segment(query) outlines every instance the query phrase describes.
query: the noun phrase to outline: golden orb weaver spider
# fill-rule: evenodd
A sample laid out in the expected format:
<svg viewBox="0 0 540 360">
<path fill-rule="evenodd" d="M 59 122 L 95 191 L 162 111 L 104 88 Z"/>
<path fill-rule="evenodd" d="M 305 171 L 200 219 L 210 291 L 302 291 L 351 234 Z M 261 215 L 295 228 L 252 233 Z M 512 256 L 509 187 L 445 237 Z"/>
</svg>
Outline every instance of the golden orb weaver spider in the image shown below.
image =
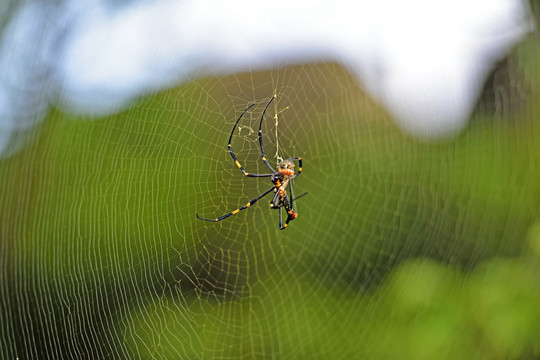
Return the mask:
<svg viewBox="0 0 540 360">
<path fill-rule="evenodd" d="M 214 219 L 209 219 L 200 217 L 197 212 L 196 217 L 201 220 L 213 222 L 218 222 L 238 213 L 248 208 L 259 200 L 273 191 L 274 195 L 270 203 L 270 209 L 279 209 L 279 228 L 282 230 L 286 228 L 289 222 L 297 218 L 298 213 L 293 210 L 293 202 L 307 194 L 307 192 L 295 198 L 291 181 L 302 173 L 302 159 L 299 157 L 291 157 L 279 162 L 277 171 L 270 165 L 264 153 L 262 135 L 262 124 L 266 111 L 276 96 L 274 95 L 269 101 L 263 111 L 260 121 L 258 134 L 258 138 L 262 161 L 273 172 L 269 174 L 254 174 L 246 172 L 242 165 L 241 165 L 232 149 L 231 143 L 234 132 L 239 122 L 246 112 L 250 110 L 256 103 L 252 104 L 240 115 L 232 129 L 228 144 L 228 150 L 235 164 L 241 171 L 244 176 L 249 177 L 270 177 L 273 186 L 243 206 L 233 211 Z M 283 207 L 287 213 L 287 219 L 283 224 L 282 209 Z M 298 173 L 294 169 L 295 165 L 294 160 L 298 161 Z M 286 190 L 287 186 L 291 197 L 290 200 Z"/>
</svg>

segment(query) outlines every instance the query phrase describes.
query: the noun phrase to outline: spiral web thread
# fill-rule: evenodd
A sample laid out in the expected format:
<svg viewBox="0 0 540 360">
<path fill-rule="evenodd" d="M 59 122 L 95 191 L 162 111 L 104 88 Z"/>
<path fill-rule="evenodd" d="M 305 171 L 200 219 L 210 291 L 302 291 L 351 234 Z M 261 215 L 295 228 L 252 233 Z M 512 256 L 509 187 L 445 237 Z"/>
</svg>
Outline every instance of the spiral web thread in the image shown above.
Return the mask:
<svg viewBox="0 0 540 360">
<path fill-rule="evenodd" d="M 442 144 L 422 144 L 401 133 L 382 109 L 362 91 L 345 70 L 334 64 L 297 65 L 269 72 L 253 72 L 199 80 L 141 101 L 129 110 L 106 119 L 86 121 L 53 111 L 33 144 L 0 164 L 1 250 L 1 357 L 8 359 L 142 358 L 147 359 L 196 358 L 216 359 L 393 357 L 413 345 L 422 314 L 431 314 L 428 300 L 425 310 L 410 310 L 409 306 L 429 297 L 417 289 L 436 295 L 430 284 L 444 284 L 455 293 L 464 295 L 473 282 L 477 265 L 493 257 L 518 256 L 526 246 L 527 231 L 540 213 L 536 199 L 540 198 L 537 131 L 538 105 L 528 103 L 520 121 L 515 122 L 477 115 L 463 136 Z M 304 162 L 303 174 L 294 180 L 296 193 L 310 192 L 297 202 L 299 215 L 284 232 L 278 229 L 278 213 L 268 208 L 269 197 L 218 224 L 196 220 L 195 212 L 211 218 L 232 211 L 272 186 L 269 180 L 243 177 L 227 153 L 227 139 L 238 115 L 254 101 L 258 104 L 242 118 L 231 144 L 246 171 L 265 173 L 257 141 L 258 122 L 265 102 L 276 93 L 277 97 L 263 125 L 265 149 L 272 165 L 285 157 L 301 156 Z M 442 311 L 455 305 L 450 294 L 438 303 Z M 417 259 L 423 261 L 400 271 L 400 264 Z M 539 82 L 536 74 L 530 78 L 533 95 Z M 460 344 L 462 332 L 445 338 Z M 535 71 L 534 62 L 524 62 L 524 71 Z M 412 314 L 412 323 L 398 314 Z M 456 346 L 466 353 L 470 347 Z"/>
</svg>

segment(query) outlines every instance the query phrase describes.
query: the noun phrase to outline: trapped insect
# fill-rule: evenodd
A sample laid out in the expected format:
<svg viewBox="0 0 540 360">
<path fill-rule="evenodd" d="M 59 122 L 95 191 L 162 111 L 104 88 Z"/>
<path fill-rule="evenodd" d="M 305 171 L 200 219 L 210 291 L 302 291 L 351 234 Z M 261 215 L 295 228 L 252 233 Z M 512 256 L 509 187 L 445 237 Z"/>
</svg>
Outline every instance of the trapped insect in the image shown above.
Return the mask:
<svg viewBox="0 0 540 360">
<path fill-rule="evenodd" d="M 266 174 L 254 174 L 246 172 L 242 165 L 241 165 L 232 149 L 231 143 L 234 132 L 239 122 L 246 112 L 252 108 L 255 104 L 250 105 L 239 117 L 232 129 L 228 144 L 228 150 L 235 164 L 241 171 L 244 176 L 249 177 L 269 177 L 273 185 L 263 193 L 250 201 L 246 204 L 233 211 L 214 219 L 201 218 L 197 213 L 196 217 L 201 220 L 213 222 L 218 222 L 238 213 L 254 204 L 260 199 L 273 192 L 274 194 L 269 208 L 279 210 L 279 228 L 282 230 L 286 228 L 289 222 L 297 218 L 298 214 L 293 208 L 293 202 L 303 196 L 307 194 L 307 192 L 295 198 L 293 190 L 292 180 L 301 174 L 302 170 L 302 159 L 299 157 L 291 157 L 279 162 L 277 171 L 271 166 L 266 158 L 263 147 L 262 132 L 262 124 L 266 112 L 269 106 L 276 96 L 274 95 L 269 101 L 263 111 L 260 121 L 258 134 L 258 138 L 261 154 L 261 158 L 265 165 L 269 168 L 272 173 Z M 282 211 L 283 207 L 287 213 L 287 220 L 283 223 Z M 294 161 L 298 161 L 298 172 L 294 172 L 295 165 Z M 289 193 L 287 193 L 287 186 Z"/>
</svg>

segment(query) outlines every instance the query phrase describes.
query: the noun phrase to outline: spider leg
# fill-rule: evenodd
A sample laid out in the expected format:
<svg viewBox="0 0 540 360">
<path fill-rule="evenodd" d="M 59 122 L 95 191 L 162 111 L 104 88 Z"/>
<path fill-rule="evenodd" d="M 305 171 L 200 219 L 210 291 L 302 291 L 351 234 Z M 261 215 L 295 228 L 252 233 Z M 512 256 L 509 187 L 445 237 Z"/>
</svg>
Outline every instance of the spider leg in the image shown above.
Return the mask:
<svg viewBox="0 0 540 360">
<path fill-rule="evenodd" d="M 278 209 L 278 208 L 283 205 L 279 204 L 279 198 L 280 194 L 278 190 L 278 188 L 277 186 L 274 190 L 275 193 L 270 203 L 270 208 L 274 209 Z"/>
<path fill-rule="evenodd" d="M 246 112 L 250 109 L 256 104 L 252 103 L 246 110 L 244 110 L 237 120 L 231 132 L 231 134 L 228 143 L 228 150 L 234 162 L 241 171 L 244 176 L 251 177 L 269 177 L 273 175 L 274 174 L 254 174 L 246 172 L 242 165 L 239 162 L 234 152 L 233 151 L 231 144 L 233 135 L 236 128 L 239 122 Z M 271 167 L 270 169 L 275 173 L 275 172 Z"/>
<path fill-rule="evenodd" d="M 290 200 L 290 207 L 292 211 L 294 209 L 295 201 L 294 193 L 292 183 L 292 179 L 291 179 L 288 184 L 289 190 Z"/>
<path fill-rule="evenodd" d="M 259 127 L 258 136 L 259 143 L 261 152 L 261 156 L 262 160 L 267 167 L 274 173 L 276 173 L 276 172 L 269 163 L 267 159 L 266 158 L 263 147 L 262 132 L 262 123 L 266 112 L 270 104 L 274 99 L 275 95 L 269 100 L 262 114 Z"/>
<path fill-rule="evenodd" d="M 250 206 L 254 204 L 260 199 L 270 193 L 275 188 L 273 185 L 272 187 L 257 197 L 251 200 L 245 205 L 233 211 L 214 219 L 209 219 L 200 217 L 196 213 L 196 217 L 201 220 L 213 222 L 218 222 L 238 213 L 240 211 L 250 207 Z"/>
</svg>

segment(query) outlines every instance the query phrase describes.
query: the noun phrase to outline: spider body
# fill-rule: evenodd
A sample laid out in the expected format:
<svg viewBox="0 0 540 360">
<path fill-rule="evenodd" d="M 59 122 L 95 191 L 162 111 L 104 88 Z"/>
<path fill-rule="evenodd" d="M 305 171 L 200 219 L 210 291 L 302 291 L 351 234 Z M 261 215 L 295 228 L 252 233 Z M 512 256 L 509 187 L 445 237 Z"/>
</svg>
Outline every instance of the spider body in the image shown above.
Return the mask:
<svg viewBox="0 0 540 360">
<path fill-rule="evenodd" d="M 291 180 L 296 174 L 293 168 L 294 167 L 294 163 L 288 159 L 283 161 L 278 164 L 278 172 L 271 177 L 271 180 L 275 187 L 274 192 L 275 193 L 274 197 L 270 203 L 270 207 L 274 209 L 279 209 L 280 205 L 288 209 L 288 213 L 294 220 L 298 214 L 292 210 L 292 206 L 290 205 L 286 190 Z"/>
<path fill-rule="evenodd" d="M 302 159 L 299 157 L 292 157 L 281 161 L 278 165 L 278 171 L 274 170 L 266 158 L 263 147 L 262 132 L 262 123 L 267 109 L 275 96 L 270 99 L 265 108 L 261 117 L 259 128 L 258 137 L 262 162 L 273 172 L 268 174 L 254 174 L 246 172 L 238 160 L 232 149 L 231 143 L 234 132 L 240 120 L 243 116 L 254 104 L 250 105 L 240 116 L 237 120 L 233 128 L 229 139 L 228 150 L 235 164 L 241 171 L 244 176 L 249 177 L 269 177 L 273 185 L 270 189 L 266 190 L 264 193 L 253 199 L 243 206 L 233 211 L 214 219 L 201 218 L 197 213 L 196 217 L 201 220 L 213 222 L 218 222 L 238 213 L 243 210 L 248 208 L 263 197 L 273 192 L 274 194 L 270 204 L 270 208 L 279 210 L 279 226 L 281 230 L 285 229 L 289 222 L 297 218 L 298 213 L 293 210 L 293 202 L 303 196 L 307 194 L 307 192 L 295 198 L 293 192 L 292 181 L 295 177 L 299 176 L 302 170 Z M 287 213 L 287 219 L 283 223 L 282 211 L 283 207 Z M 298 172 L 294 172 L 295 165 L 294 161 L 298 161 Z M 287 187 L 289 190 L 289 195 L 287 192 Z"/>
</svg>

